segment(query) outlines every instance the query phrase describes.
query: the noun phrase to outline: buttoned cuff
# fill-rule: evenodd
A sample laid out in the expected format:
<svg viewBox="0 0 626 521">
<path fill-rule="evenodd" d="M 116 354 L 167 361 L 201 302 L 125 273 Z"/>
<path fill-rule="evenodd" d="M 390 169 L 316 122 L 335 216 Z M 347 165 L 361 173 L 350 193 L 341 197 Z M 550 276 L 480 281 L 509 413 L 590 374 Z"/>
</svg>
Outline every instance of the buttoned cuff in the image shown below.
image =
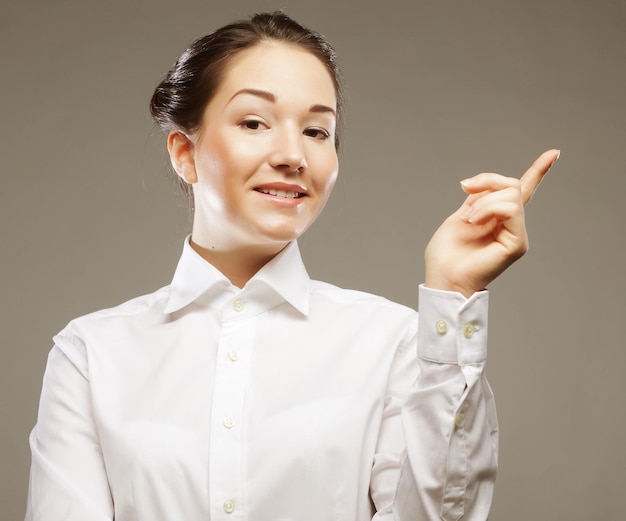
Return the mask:
<svg viewBox="0 0 626 521">
<path fill-rule="evenodd" d="M 480 363 L 486 361 L 487 351 L 488 307 L 488 292 L 484 290 L 473 294 L 470 298 L 465 298 L 461 293 L 438 290 L 426 287 L 422 284 L 419 288 L 419 305 L 418 354 L 420 358 L 436 362 L 463 365 Z"/>
</svg>

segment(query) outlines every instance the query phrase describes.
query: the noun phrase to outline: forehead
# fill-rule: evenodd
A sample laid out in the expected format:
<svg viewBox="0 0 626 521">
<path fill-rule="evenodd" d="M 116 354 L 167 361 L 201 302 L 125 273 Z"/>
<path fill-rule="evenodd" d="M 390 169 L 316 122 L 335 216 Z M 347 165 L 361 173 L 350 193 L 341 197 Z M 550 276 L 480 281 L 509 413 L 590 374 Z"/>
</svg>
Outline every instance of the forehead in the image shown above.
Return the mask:
<svg viewBox="0 0 626 521">
<path fill-rule="evenodd" d="M 277 102 L 286 101 L 301 102 L 311 104 L 322 104 L 336 108 L 337 103 L 335 86 L 330 73 L 319 58 L 307 50 L 293 44 L 269 41 L 262 42 L 240 52 L 231 59 L 225 67 L 223 79 L 214 97 L 214 101 L 229 99 L 239 90 L 249 88 L 268 91 L 275 95 Z"/>
</svg>

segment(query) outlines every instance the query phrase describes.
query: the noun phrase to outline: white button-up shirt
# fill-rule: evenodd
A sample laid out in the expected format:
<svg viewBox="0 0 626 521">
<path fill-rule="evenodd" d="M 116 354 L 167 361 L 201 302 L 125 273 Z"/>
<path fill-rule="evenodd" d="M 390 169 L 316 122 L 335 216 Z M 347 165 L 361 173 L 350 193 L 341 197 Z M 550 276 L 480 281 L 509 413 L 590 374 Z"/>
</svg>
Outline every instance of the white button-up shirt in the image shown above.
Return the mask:
<svg viewBox="0 0 626 521">
<path fill-rule="evenodd" d="M 118 306 L 73 320 L 56 338 L 46 369 L 37 424 L 31 433 L 32 464 L 26 520 L 51 521 L 201 521 L 325 521 L 486 519 L 491 501 L 497 459 L 497 427 L 492 395 L 484 375 L 487 323 L 487 292 L 480 292 L 468 299 L 459 294 L 420 288 L 420 313 L 368 293 L 342 289 L 308 278 L 295 241 L 257 273 L 242 289 L 235 287 L 186 243 L 171 285 Z"/>
</svg>

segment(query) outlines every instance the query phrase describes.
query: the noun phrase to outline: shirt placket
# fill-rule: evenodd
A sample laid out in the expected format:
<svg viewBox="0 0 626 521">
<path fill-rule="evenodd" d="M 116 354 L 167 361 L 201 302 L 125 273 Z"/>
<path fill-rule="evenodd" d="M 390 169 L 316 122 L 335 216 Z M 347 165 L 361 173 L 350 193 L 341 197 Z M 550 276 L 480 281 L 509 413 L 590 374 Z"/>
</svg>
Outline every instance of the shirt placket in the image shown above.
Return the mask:
<svg viewBox="0 0 626 521">
<path fill-rule="evenodd" d="M 220 338 L 218 342 L 211 423 L 210 446 L 209 489 L 211 520 L 245 520 L 245 493 L 244 489 L 245 451 L 245 420 L 244 413 L 246 389 L 249 377 L 253 340 L 256 327 L 256 315 L 247 310 L 245 298 L 237 297 L 226 304 L 222 311 L 222 325 Z"/>
</svg>

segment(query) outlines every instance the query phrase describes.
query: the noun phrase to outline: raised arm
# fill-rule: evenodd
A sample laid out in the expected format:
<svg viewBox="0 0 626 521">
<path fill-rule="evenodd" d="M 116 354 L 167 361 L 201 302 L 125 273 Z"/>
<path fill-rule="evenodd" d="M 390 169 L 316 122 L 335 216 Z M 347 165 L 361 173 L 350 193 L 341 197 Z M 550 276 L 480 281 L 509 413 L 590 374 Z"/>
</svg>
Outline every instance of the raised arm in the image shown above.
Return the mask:
<svg viewBox="0 0 626 521">
<path fill-rule="evenodd" d="M 420 288 L 419 324 L 417 342 L 420 375 L 402 406 L 401 415 L 406 452 L 402 460 L 398 486 L 392 507 L 378 514 L 378 519 L 398 521 L 486 521 L 490 510 L 497 467 L 498 429 L 493 395 L 484 373 L 487 351 L 487 292 L 482 290 L 527 250 L 528 241 L 524 219 L 524 209 L 545 174 L 558 157 L 558 150 L 549 150 L 540 156 L 519 180 L 485 172 L 461 183 L 468 196 L 462 206 L 442 224 L 433 237 L 426 251 L 427 270 L 426 284 Z"/>
</svg>

